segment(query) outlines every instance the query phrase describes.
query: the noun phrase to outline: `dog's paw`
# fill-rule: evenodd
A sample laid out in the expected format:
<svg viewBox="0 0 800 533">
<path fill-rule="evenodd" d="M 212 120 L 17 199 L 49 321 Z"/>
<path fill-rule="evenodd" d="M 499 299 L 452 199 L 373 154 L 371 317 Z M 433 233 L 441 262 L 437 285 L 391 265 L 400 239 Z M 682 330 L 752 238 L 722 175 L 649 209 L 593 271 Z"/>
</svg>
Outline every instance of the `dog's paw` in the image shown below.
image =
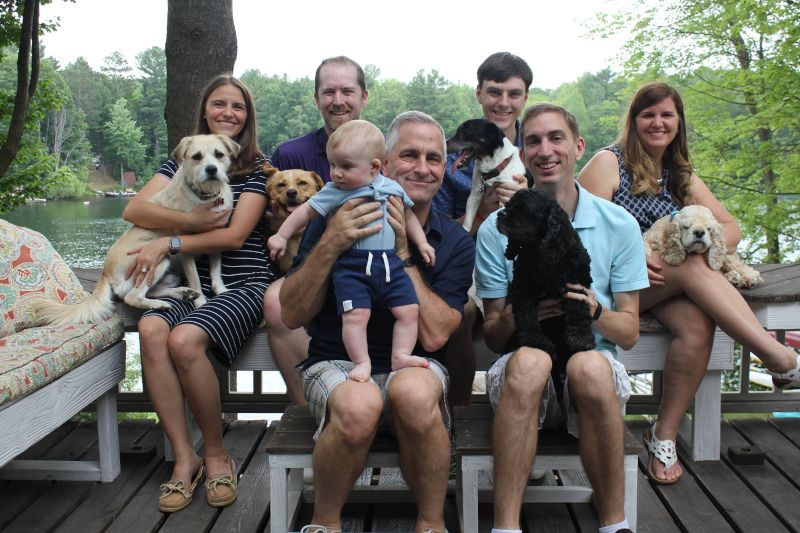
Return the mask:
<svg viewBox="0 0 800 533">
<path fill-rule="evenodd" d="M 212 290 L 216 296 L 217 295 L 222 294 L 228 291 L 228 290 L 224 284 L 217 284 L 212 282 Z"/>
<path fill-rule="evenodd" d="M 199 295 L 193 301 L 194 308 L 197 309 L 201 307 L 207 303 L 207 299 L 203 295 Z"/>
<path fill-rule="evenodd" d="M 197 298 L 201 297 L 201 294 L 190 288 L 185 288 L 181 290 L 181 299 L 186 302 L 194 302 Z"/>
<path fill-rule="evenodd" d="M 143 304 L 141 308 L 153 310 L 166 310 L 171 309 L 172 305 L 167 302 L 158 300 L 148 300 L 148 302 Z"/>
</svg>

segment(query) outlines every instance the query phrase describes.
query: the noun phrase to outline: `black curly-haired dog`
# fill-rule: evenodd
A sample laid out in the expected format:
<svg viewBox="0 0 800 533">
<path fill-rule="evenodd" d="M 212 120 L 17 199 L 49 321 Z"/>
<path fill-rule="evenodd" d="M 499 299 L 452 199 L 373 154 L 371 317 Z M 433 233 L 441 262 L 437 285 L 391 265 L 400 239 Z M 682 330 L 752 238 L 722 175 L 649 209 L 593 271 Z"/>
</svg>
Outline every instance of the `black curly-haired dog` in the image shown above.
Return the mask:
<svg viewBox="0 0 800 533">
<path fill-rule="evenodd" d="M 513 274 L 509 295 L 516 327 L 517 346 L 538 348 L 549 354 L 553 360 L 552 377 L 564 377 L 567 359 L 574 353 L 594 349 L 595 342 L 591 326 L 590 306 L 585 302 L 562 297 L 567 291 L 566 283 L 591 287 L 590 258 L 566 213 L 554 199 L 539 190 L 523 189 L 516 193 L 498 214 L 497 223 L 498 230 L 509 238 L 505 256 L 514 261 Z M 563 314 L 540 322 L 538 318 L 538 305 L 541 300 L 562 298 Z"/>
</svg>

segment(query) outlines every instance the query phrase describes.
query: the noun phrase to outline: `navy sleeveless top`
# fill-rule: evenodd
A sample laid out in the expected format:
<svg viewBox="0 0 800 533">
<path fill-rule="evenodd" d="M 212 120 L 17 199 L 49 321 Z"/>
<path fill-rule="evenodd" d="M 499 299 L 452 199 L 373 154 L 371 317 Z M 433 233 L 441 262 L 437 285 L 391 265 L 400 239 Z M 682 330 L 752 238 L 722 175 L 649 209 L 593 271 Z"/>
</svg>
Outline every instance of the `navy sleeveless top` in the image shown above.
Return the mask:
<svg viewBox="0 0 800 533">
<path fill-rule="evenodd" d="M 656 220 L 673 212 L 680 209 L 669 192 L 669 174 L 666 167 L 663 171 L 660 185 L 661 189 L 657 195 L 645 194 L 635 195 L 631 194 L 632 180 L 628 173 L 621 155 L 620 145 L 616 145 L 605 149 L 614 153 L 617 158 L 620 178 L 619 187 L 612 197 L 612 202 L 626 209 L 638 222 L 642 233 L 648 230 Z"/>
</svg>

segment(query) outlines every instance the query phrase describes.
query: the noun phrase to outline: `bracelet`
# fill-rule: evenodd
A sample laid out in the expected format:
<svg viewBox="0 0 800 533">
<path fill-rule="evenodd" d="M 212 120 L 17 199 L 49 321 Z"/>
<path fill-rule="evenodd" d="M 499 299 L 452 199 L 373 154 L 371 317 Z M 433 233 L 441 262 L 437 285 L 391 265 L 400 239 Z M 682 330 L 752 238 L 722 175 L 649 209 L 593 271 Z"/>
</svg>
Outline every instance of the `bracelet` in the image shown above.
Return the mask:
<svg viewBox="0 0 800 533">
<path fill-rule="evenodd" d="M 476 213 L 474 219 L 481 222 L 485 220 L 485 216 L 481 215 L 479 211 L 476 211 Z"/>
<path fill-rule="evenodd" d="M 592 321 L 597 321 L 600 317 L 603 310 L 603 306 L 601 304 L 598 299 L 598 301 L 596 301 L 596 308 L 593 315 L 592 316 Z"/>
</svg>

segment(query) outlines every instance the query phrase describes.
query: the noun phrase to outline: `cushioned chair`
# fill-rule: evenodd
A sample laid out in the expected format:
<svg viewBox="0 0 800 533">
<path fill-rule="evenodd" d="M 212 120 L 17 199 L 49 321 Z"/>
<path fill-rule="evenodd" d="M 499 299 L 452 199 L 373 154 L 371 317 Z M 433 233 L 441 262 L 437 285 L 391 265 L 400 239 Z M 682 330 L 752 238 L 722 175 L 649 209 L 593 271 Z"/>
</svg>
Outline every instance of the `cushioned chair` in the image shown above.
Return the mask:
<svg viewBox="0 0 800 533">
<path fill-rule="evenodd" d="M 124 376 L 125 352 L 122 323 L 119 317 L 113 317 L 102 323 L 35 327 L 29 304 L 32 299 L 44 297 L 74 304 L 87 296 L 80 283 L 63 260 L 42 235 L 0 219 L 0 429 L 0 478 L 17 479 L 113 480 L 120 472 L 120 464 L 116 407 L 117 385 Z M 99 448 L 99 461 L 42 461 L 13 459 L 90 404 L 96 401 Z"/>
</svg>

